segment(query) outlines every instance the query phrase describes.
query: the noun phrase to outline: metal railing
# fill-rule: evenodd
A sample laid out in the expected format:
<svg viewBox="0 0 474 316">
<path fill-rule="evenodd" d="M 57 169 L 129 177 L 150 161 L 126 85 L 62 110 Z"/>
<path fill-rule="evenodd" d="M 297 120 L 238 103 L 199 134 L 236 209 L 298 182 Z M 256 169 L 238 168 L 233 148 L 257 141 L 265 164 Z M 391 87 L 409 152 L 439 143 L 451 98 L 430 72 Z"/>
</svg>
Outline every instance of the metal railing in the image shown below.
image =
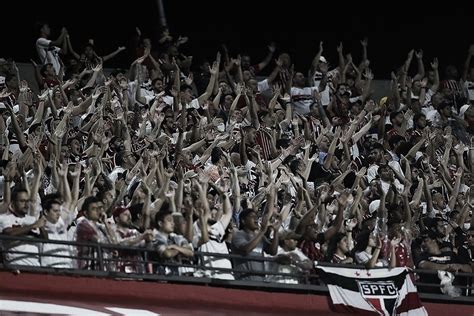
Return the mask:
<svg viewBox="0 0 474 316">
<path fill-rule="evenodd" d="M 135 247 L 107 244 L 51 240 L 4 235 L 0 235 L 0 268 L 4 270 L 18 270 L 56 274 L 93 276 L 120 279 L 128 279 L 203 284 L 231 287 L 256 288 L 274 291 L 285 291 L 311 293 L 328 293 L 328 289 L 323 283 L 314 269 L 309 272 L 290 273 L 278 271 L 279 266 L 274 257 L 244 256 L 233 254 L 212 253 L 195 251 L 193 259 L 175 262 L 163 260 L 158 257 L 156 250 L 144 247 Z M 437 275 L 437 271 L 432 270 L 414 269 L 415 281 L 421 297 L 429 300 L 466 303 L 474 304 L 474 273 L 455 273 L 456 279 L 462 282 L 454 285 L 462 291 L 462 297 L 452 297 L 434 292 L 439 292 L 440 284 L 419 282 L 421 276 Z M 259 263 L 262 269 L 255 270 L 235 268 L 236 262 L 245 263 Z M 334 264 L 317 261 L 316 266 L 342 266 L 349 269 L 367 269 L 360 265 Z M 58 245 L 58 253 L 45 253 L 40 250 L 46 245 Z M 38 252 L 16 250 L 20 245 L 36 245 Z M 211 266 L 205 262 L 215 263 L 218 260 L 228 260 L 229 268 L 216 266 Z M 26 258 L 40 263 L 36 265 L 17 264 Z M 86 249 L 86 254 L 76 255 L 79 248 Z M 55 267 L 54 262 L 51 258 L 57 258 L 56 263 L 61 263 L 63 267 Z M 49 264 L 44 264 L 45 258 L 49 258 Z M 68 246 L 70 254 L 63 254 L 68 251 Z"/>
</svg>

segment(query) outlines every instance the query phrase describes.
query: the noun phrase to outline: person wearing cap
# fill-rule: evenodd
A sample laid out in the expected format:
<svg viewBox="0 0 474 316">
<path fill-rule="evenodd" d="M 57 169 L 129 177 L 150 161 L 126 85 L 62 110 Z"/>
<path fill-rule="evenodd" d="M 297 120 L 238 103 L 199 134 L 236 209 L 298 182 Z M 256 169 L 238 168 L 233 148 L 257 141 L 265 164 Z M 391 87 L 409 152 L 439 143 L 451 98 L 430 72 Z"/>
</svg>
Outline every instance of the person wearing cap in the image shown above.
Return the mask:
<svg viewBox="0 0 474 316">
<path fill-rule="evenodd" d="M 282 233 L 281 232 L 279 241 L 280 245 L 278 248 L 277 254 L 275 258 L 276 263 L 275 272 L 287 274 L 301 275 L 308 272 L 312 269 L 312 261 L 296 246 L 303 236 L 290 230 Z M 279 283 L 296 284 L 301 283 L 301 279 L 295 276 L 276 275 L 273 280 Z"/>
<path fill-rule="evenodd" d="M 318 90 L 321 96 L 321 104 L 325 106 L 329 105 L 331 101 L 331 88 L 334 89 L 332 85 L 332 78 L 338 74 L 339 74 L 339 68 L 337 67 L 332 70 L 329 70 L 329 63 L 326 58 L 322 56 L 323 48 L 323 42 L 320 42 L 318 52 L 314 58 L 311 67 L 309 71 L 310 84 L 318 88 Z"/>
</svg>

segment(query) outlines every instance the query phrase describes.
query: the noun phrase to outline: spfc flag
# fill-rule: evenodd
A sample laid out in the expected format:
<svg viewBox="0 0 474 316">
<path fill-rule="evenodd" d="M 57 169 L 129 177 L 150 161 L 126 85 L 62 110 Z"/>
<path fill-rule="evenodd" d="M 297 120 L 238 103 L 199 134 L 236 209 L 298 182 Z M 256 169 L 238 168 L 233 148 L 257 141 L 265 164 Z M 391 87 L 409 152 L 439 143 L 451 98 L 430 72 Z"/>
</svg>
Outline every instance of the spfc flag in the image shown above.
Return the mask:
<svg viewBox="0 0 474 316">
<path fill-rule="evenodd" d="M 409 316 L 428 315 L 426 310 L 422 305 L 418 296 L 417 290 L 410 277 L 406 268 L 380 269 L 356 269 L 341 267 L 327 267 L 317 266 L 321 273 L 320 274 L 322 280 L 328 286 L 334 310 L 339 312 L 350 313 L 360 313 L 366 315 L 378 315 L 387 316 L 398 315 Z"/>
</svg>

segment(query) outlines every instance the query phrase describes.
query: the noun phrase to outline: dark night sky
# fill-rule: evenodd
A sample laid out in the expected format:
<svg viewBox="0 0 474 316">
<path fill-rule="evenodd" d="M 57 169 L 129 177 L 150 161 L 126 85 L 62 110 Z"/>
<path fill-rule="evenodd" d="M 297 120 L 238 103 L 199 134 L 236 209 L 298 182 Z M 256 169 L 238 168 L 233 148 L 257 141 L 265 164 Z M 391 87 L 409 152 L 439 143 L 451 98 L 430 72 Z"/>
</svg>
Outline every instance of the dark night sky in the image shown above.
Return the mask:
<svg viewBox="0 0 474 316">
<path fill-rule="evenodd" d="M 368 10 L 334 1 L 332 5 L 306 1 L 289 1 L 284 6 L 282 1 L 178 1 L 163 0 L 167 18 L 172 34 L 182 34 L 190 37 L 190 41 L 182 50 L 187 54 L 194 55 L 195 59 L 207 58 L 212 59 L 221 43 L 225 42 L 232 53 L 247 51 L 256 63 L 266 54 L 266 45 L 272 41 L 276 42 L 280 51 L 288 51 L 293 58 L 297 70 L 306 70 L 317 50 L 319 40 L 325 40 L 325 57 L 333 64 L 337 62 L 335 48 L 338 42 L 343 40 L 345 51 L 350 50 L 357 62 L 361 52 L 359 40 L 365 36 L 369 36 L 369 58 L 372 62 L 371 66 L 375 71 L 376 78 L 387 78 L 391 70 L 402 63 L 409 48 L 424 48 L 426 62 L 435 56 L 439 57 L 442 69 L 448 62 L 461 66 L 470 43 L 474 43 L 474 12 L 463 8 L 431 8 L 419 6 L 407 10 L 398 1 L 384 1 L 377 5 L 378 14 L 368 14 Z M 136 25 L 145 33 L 156 38 L 156 27 L 158 20 L 156 0 L 131 1 L 132 6 L 122 0 L 111 2 L 85 0 L 81 1 L 38 1 L 27 3 L 18 1 L 3 10 L 3 35 L 6 39 L 0 47 L 0 56 L 13 58 L 18 61 L 27 61 L 36 55 L 34 44 L 36 38 L 35 21 L 48 21 L 52 27 L 53 38 L 57 37 L 61 26 L 68 28 L 75 48 L 78 52 L 88 38 L 95 38 L 98 54 L 104 54 L 119 46 L 128 44 Z M 125 66 L 130 63 L 132 51 L 110 62 L 106 66 Z"/>
</svg>

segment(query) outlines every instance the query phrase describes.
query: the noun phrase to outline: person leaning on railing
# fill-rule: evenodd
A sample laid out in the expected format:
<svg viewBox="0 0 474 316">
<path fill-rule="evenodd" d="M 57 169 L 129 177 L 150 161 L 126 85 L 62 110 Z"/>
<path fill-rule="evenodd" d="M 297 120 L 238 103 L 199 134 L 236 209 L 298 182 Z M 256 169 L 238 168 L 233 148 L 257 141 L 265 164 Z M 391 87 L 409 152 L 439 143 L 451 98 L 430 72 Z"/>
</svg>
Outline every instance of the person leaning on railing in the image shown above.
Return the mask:
<svg viewBox="0 0 474 316">
<path fill-rule="evenodd" d="M 34 238 L 45 238 L 46 234 L 44 230 L 46 219 L 37 215 L 31 215 L 29 193 L 24 188 L 18 188 L 13 191 L 11 195 L 11 202 L 6 213 L 0 214 L 0 233 L 10 236 L 22 236 Z M 14 242 L 4 242 L 3 245 L 7 253 L 5 255 L 5 261 L 7 264 L 33 266 L 40 266 L 39 254 L 41 245 L 35 242 L 28 243 L 24 242 L 12 241 Z M 5 179 L 5 185 L 9 185 L 12 179 Z M 25 252 L 23 253 L 14 253 L 16 252 Z"/>
<path fill-rule="evenodd" d="M 154 237 L 147 247 L 156 251 L 156 255 L 151 255 L 151 258 L 154 262 L 154 272 L 164 275 L 179 275 L 179 268 L 173 264 L 181 263 L 183 259 L 190 258 L 194 258 L 193 246 L 181 235 L 174 233 L 174 228 L 175 226 L 171 211 L 167 202 L 165 202 L 155 216 L 155 223 L 158 228 L 153 231 Z M 167 265 L 168 262 L 174 265 Z"/>
<path fill-rule="evenodd" d="M 452 296 L 459 296 L 459 290 L 453 290 L 453 281 L 457 284 L 453 274 L 457 272 L 472 272 L 471 268 L 469 264 L 461 264 L 456 254 L 451 251 L 441 251 L 437 239 L 436 233 L 432 231 L 427 231 L 422 233 L 421 240 L 421 244 L 422 252 L 417 261 L 418 268 L 438 271 L 438 275 L 428 274 L 421 274 L 420 283 L 441 284 L 441 288 L 436 286 L 419 286 L 420 290 L 424 292 L 435 293 L 443 293 Z"/>
</svg>

